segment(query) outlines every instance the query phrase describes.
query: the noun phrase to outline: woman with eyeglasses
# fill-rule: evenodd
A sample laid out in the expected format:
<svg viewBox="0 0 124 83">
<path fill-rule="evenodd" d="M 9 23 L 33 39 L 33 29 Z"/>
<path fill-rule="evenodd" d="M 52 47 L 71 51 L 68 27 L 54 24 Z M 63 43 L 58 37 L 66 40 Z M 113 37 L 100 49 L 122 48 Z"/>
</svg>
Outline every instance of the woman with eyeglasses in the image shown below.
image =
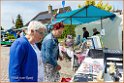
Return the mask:
<svg viewBox="0 0 124 83">
<path fill-rule="evenodd" d="M 57 38 L 61 36 L 63 32 L 64 28 L 64 27 L 63 23 L 58 23 L 54 24 L 51 32 L 43 39 L 42 46 L 41 50 L 43 63 L 44 67 L 44 82 L 59 82 L 60 78 L 59 69 L 60 71 L 61 67 L 57 62 L 57 60 L 59 57 L 61 61 L 62 59 L 59 55 L 58 38 L 57 40 Z"/>
<path fill-rule="evenodd" d="M 42 63 L 42 59 L 40 58 L 41 56 L 41 51 L 37 48 L 38 47 L 34 44 L 40 42 L 43 38 L 46 35 L 44 35 L 46 31 L 46 29 L 45 24 L 44 26 L 41 22 L 35 21 L 31 21 L 28 26 L 28 34 L 27 32 L 26 36 L 21 37 L 14 41 L 14 42 L 10 48 L 10 52 L 9 69 L 9 76 L 10 82 L 37 82 L 39 79 L 40 78 L 40 82 L 42 80 L 43 82 L 43 77 L 42 77 L 38 77 L 40 76 L 38 75 L 43 76 L 43 67 L 42 70 L 39 65 L 43 64 Z M 41 73 L 42 75 L 40 75 Z"/>
</svg>

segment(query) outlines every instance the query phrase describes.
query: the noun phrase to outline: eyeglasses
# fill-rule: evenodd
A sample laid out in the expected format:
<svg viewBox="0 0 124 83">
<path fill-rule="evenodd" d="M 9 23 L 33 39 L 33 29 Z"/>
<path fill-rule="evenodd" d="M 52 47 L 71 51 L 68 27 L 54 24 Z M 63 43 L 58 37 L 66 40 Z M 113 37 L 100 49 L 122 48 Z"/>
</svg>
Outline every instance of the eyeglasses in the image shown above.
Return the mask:
<svg viewBox="0 0 124 83">
<path fill-rule="evenodd" d="M 40 35 L 44 35 L 44 36 L 48 33 L 44 32 L 41 32 L 37 30 L 34 30 L 40 34 Z"/>
</svg>

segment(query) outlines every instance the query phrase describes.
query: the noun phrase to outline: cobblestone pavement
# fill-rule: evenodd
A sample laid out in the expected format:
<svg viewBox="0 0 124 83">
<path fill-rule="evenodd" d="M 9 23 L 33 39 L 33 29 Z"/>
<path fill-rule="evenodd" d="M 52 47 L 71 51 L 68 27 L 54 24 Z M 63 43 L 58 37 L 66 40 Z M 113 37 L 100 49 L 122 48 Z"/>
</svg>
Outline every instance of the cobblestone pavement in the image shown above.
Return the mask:
<svg viewBox="0 0 124 83">
<path fill-rule="evenodd" d="M 1 65 L 0 69 L 1 67 L 0 71 L 1 69 L 0 78 L 1 82 L 8 82 L 9 81 L 8 78 L 8 69 L 9 55 L 9 47 L 3 47 L 2 45 L 1 50 L 1 58 L 0 62 L 1 60 L 0 67 Z"/>
<path fill-rule="evenodd" d="M 2 82 L 8 82 L 9 81 L 8 78 L 8 70 L 9 56 L 9 51 L 10 49 L 9 48 L 11 47 L 1 46 L 1 61 L 0 59 L 1 63 L 1 67 L 0 80 Z M 64 60 L 62 61 L 58 61 L 62 68 L 60 72 L 61 77 L 70 77 L 71 78 L 74 74 L 74 73 L 71 69 L 71 62 L 67 62 Z"/>
</svg>

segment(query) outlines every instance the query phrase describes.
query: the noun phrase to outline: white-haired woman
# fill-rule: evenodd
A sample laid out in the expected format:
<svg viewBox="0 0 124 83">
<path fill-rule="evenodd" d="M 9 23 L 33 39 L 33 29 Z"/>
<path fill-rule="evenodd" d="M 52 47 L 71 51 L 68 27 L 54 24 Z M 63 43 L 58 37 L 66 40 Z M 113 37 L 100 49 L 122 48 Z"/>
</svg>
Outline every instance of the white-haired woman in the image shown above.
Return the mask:
<svg viewBox="0 0 124 83">
<path fill-rule="evenodd" d="M 18 38 L 19 39 L 15 40 L 10 49 L 10 54 L 9 71 L 9 76 L 10 82 L 37 82 L 38 80 L 38 67 L 39 63 L 37 59 L 37 55 L 39 57 L 40 52 L 38 50 L 37 46 L 34 44 L 40 42 L 43 38 L 46 31 L 46 27 L 40 22 L 36 21 L 31 21 L 28 27 L 28 32 L 26 36 Z"/>
</svg>

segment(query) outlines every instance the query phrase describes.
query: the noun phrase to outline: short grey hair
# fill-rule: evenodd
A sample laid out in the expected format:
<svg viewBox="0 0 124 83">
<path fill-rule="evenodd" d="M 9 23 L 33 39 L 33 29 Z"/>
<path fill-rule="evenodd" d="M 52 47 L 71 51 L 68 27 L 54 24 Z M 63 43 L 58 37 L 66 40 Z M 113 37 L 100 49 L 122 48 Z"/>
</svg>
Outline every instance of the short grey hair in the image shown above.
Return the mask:
<svg viewBox="0 0 124 83">
<path fill-rule="evenodd" d="M 31 29 L 37 30 L 41 28 L 46 29 L 46 27 L 42 22 L 36 21 L 31 21 L 28 26 L 28 33 L 29 33 Z"/>
</svg>

